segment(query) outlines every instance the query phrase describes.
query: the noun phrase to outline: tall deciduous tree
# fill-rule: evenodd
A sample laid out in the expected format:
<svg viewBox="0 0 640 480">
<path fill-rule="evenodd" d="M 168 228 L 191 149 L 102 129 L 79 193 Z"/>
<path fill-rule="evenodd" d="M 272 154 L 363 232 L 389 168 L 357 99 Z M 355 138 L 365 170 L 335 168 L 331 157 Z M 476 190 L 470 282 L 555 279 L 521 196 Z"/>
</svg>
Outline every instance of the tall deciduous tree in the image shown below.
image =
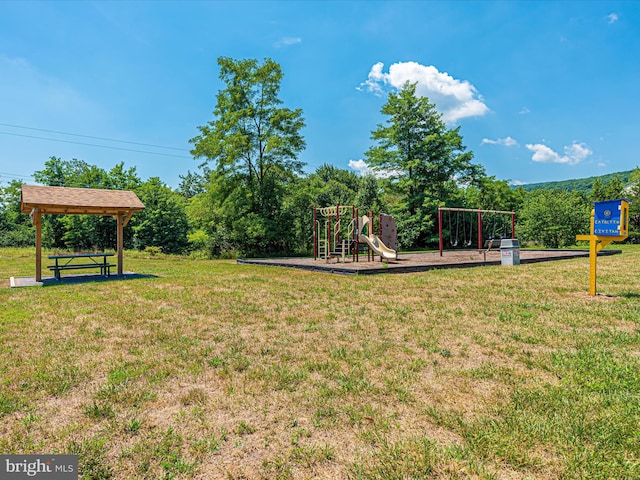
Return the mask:
<svg viewBox="0 0 640 480">
<path fill-rule="evenodd" d="M 246 232 L 234 232 L 247 239 L 247 248 L 251 250 L 260 249 L 273 250 L 282 247 L 279 230 L 279 218 L 286 185 L 302 170 L 303 163 L 298 160 L 298 155 L 305 147 L 305 142 L 301 133 L 304 123 L 301 110 L 285 108 L 278 96 L 283 75 L 280 66 L 271 59 L 265 59 L 261 65 L 254 59 L 236 60 L 222 56 L 218 61 L 220 68 L 220 78 L 226 86 L 218 94 L 214 111 L 215 119 L 203 126 L 198 127 L 200 134 L 192 139 L 194 157 L 213 163 L 215 175 L 231 188 L 225 202 L 233 201 L 232 216 L 226 220 L 231 228 L 246 229 Z M 252 226 L 246 224 L 248 218 L 256 223 Z"/>
<path fill-rule="evenodd" d="M 466 187 L 460 192 L 464 194 L 464 207 L 478 209 L 501 210 L 505 211 L 518 210 L 521 206 L 526 196 L 526 192 L 522 187 L 512 188 L 506 180 L 498 180 L 493 176 L 482 176 L 476 180 L 473 184 Z"/>
<path fill-rule="evenodd" d="M 187 246 L 187 237 L 189 226 L 185 208 L 185 202 L 182 196 L 170 188 L 157 177 L 152 177 L 141 185 L 138 189 L 138 195 L 145 206 L 144 210 L 135 216 L 136 224 L 132 226 L 134 233 L 134 244 L 139 250 L 151 246 L 161 247 L 164 253 L 181 253 Z"/>
<path fill-rule="evenodd" d="M 456 182 L 469 182 L 482 172 L 482 168 L 471 163 L 473 156 L 471 152 L 466 152 L 458 128 L 448 129 L 434 106 L 424 97 L 416 97 L 416 84 L 406 82 L 399 92 L 392 92 L 380 111 L 388 117 L 386 125 L 379 124 L 372 134 L 372 139 L 378 143 L 366 152 L 367 162 L 373 166 L 395 172 L 397 180 L 396 186 L 402 195 L 402 200 L 397 212 L 401 244 L 405 247 L 423 246 L 432 234 L 437 204 L 456 189 Z"/>
<path fill-rule="evenodd" d="M 627 198 L 630 202 L 629 211 L 629 237 L 628 241 L 631 243 L 640 243 L 640 168 L 636 167 L 630 175 L 629 183 L 623 190 L 621 197 Z"/>
<path fill-rule="evenodd" d="M 536 241 L 549 248 L 556 248 L 570 246 L 576 244 L 576 235 L 589 233 L 589 204 L 580 192 L 569 192 L 565 190 L 536 190 L 529 193 L 519 213 L 518 228 L 520 238 L 524 240 Z"/>
<path fill-rule="evenodd" d="M 31 246 L 35 244 L 35 233 L 30 220 L 29 215 L 21 213 L 20 204 L 22 182 L 17 180 L 13 180 L 5 187 L 0 186 L 0 247 L 16 247 Z"/>
<path fill-rule="evenodd" d="M 179 175 L 180 181 L 178 188 L 178 192 L 186 198 L 184 199 L 189 199 L 201 193 L 205 192 L 206 178 L 208 173 L 205 168 L 204 174 L 202 175 L 188 171 L 186 175 Z"/>
</svg>

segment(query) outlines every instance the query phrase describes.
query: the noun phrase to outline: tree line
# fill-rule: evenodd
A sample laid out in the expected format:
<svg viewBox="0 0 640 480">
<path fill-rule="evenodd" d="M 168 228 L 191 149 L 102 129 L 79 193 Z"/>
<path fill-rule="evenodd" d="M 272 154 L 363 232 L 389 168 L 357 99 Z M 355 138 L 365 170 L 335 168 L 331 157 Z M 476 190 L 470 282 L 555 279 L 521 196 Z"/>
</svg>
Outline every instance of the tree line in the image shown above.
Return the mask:
<svg viewBox="0 0 640 480">
<path fill-rule="evenodd" d="M 606 184 L 618 177 L 618 180 L 625 184 L 630 183 L 633 170 L 624 171 L 596 176 L 566 180 L 526 184 L 521 186 L 527 191 L 539 190 L 540 189 L 555 190 L 580 191 L 589 197 L 593 184 L 597 179 L 601 182 Z"/>
<path fill-rule="evenodd" d="M 186 253 L 210 257 L 304 255 L 312 250 L 312 206 L 355 205 L 362 209 L 395 215 L 400 247 L 405 250 L 437 247 L 437 206 L 516 211 L 518 238 L 552 248 L 575 245 L 575 234 L 588 233 L 590 202 L 623 197 L 632 200 L 630 242 L 640 238 L 640 202 L 640 170 L 634 170 L 627 188 L 617 176 L 605 183 L 596 177 L 588 196 L 582 191 L 550 190 L 525 191 L 487 174 L 463 143 L 460 127 L 448 128 L 432 103 L 425 97 L 416 96 L 416 85 L 408 82 L 399 91 L 391 92 L 381 110 L 386 121 L 373 127 L 370 147 L 364 157 L 372 172 L 363 176 L 327 163 L 305 175 L 299 156 L 306 146 L 302 133 L 305 125 L 302 109 L 286 108 L 279 96 L 283 72 L 274 60 L 234 59 L 223 57 L 217 59 L 224 88 L 219 91 L 211 122 L 198 127 L 198 135 L 191 139 L 192 155 L 201 163 L 196 171 L 184 174 L 177 189 L 172 189 L 156 176 L 142 182 L 134 167 L 126 168 L 121 162 L 108 171 L 81 160 L 51 157 L 33 177 L 42 185 L 134 190 L 147 208 L 134 216 L 125 232 L 125 248 L 160 249 L 166 253 Z M 115 218 L 94 216 L 62 215 L 43 217 L 43 243 L 48 248 L 82 250 L 115 248 Z M 34 235 L 29 216 L 19 212 L 20 182 L 14 181 L 0 187 L 0 246 L 33 246 Z M 459 234 L 460 224 L 448 221 L 444 234 L 450 238 Z"/>
</svg>

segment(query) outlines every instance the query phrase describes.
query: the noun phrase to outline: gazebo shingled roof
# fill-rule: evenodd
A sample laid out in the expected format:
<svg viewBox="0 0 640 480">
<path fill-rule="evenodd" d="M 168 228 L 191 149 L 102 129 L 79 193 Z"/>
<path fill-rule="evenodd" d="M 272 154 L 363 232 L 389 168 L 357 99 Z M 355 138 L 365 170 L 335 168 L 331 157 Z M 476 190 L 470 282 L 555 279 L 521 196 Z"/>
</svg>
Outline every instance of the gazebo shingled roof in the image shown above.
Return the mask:
<svg viewBox="0 0 640 480">
<path fill-rule="evenodd" d="M 34 208 L 38 208 L 41 214 L 82 214 L 105 215 L 115 215 L 119 212 L 136 212 L 144 209 L 144 205 L 133 191 L 81 188 L 23 185 L 21 199 L 21 212 L 30 213 Z"/>
</svg>

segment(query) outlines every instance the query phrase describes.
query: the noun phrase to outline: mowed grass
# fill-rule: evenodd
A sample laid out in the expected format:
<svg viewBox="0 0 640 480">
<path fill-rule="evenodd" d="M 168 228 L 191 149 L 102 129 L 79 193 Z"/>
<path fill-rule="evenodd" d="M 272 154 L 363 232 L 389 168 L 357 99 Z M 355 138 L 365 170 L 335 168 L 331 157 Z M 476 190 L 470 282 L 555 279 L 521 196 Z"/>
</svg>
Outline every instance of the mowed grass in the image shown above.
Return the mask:
<svg viewBox="0 0 640 480">
<path fill-rule="evenodd" d="M 588 258 L 519 266 L 443 270 L 412 274 L 349 277 L 270 267 L 237 265 L 232 261 L 203 261 L 171 256 L 148 257 L 126 253 L 125 269 L 154 276 L 141 279 L 0 290 L 0 453 L 78 453 L 84 479 L 233 478 L 321 478 L 384 479 L 439 478 L 519 479 L 640 478 L 640 247 L 624 247 L 624 254 L 598 259 L 600 297 L 588 297 Z M 33 250 L 0 250 L 1 287 L 8 287 L 8 277 L 33 274 Z"/>
</svg>

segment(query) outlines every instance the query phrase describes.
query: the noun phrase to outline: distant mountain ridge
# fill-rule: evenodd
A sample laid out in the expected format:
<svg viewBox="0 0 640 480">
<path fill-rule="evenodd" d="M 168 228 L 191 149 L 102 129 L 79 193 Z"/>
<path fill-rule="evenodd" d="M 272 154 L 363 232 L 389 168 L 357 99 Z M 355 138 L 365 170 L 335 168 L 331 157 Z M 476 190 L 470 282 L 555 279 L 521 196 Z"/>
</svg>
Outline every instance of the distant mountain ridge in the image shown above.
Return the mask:
<svg viewBox="0 0 640 480">
<path fill-rule="evenodd" d="M 606 185 L 610 180 L 617 175 L 624 185 L 625 184 L 629 183 L 631 174 L 633 170 L 618 172 L 599 176 L 595 176 L 584 178 L 567 180 L 563 181 L 558 181 L 535 183 L 521 185 L 521 187 L 527 191 L 540 190 L 538 189 L 551 190 L 558 189 L 562 190 L 573 191 L 577 190 L 586 194 L 584 195 L 589 195 L 594 181 L 598 178 Z"/>
</svg>

